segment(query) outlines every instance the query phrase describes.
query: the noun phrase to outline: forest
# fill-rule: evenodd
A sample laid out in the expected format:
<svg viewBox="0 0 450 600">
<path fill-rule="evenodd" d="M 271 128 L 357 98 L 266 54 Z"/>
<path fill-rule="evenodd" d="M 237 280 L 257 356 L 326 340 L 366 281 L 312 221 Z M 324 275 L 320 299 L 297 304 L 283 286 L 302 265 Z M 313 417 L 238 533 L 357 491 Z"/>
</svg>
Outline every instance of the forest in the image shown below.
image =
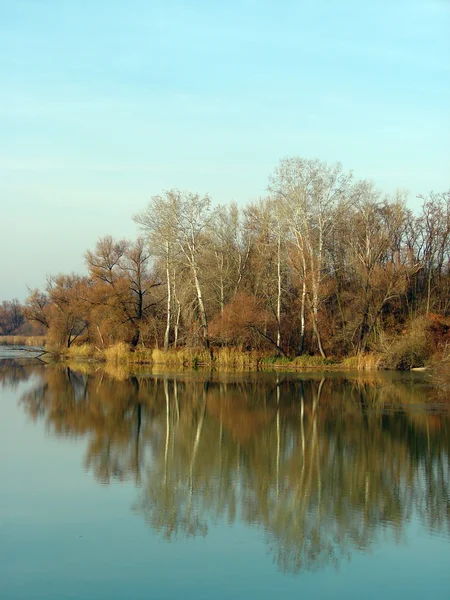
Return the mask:
<svg viewBox="0 0 450 600">
<path fill-rule="evenodd" d="M 103 236 L 85 254 L 86 274 L 62 273 L 50 276 L 44 289 L 31 290 L 23 306 L 15 300 L 3 302 L 0 308 L 0 335 L 45 333 L 47 348 L 72 350 L 82 347 L 107 355 L 117 344 L 131 353 L 147 351 L 149 357 L 171 355 L 191 349 L 200 349 L 205 360 L 212 360 L 224 349 L 276 356 L 284 360 L 315 356 L 324 361 L 377 355 L 378 364 L 392 368 L 422 367 L 433 357 L 446 361 L 450 352 L 450 191 L 419 197 L 421 207 L 417 212 L 408 207 L 408 193 L 401 190 L 390 196 L 380 192 L 372 181 L 357 180 L 340 165 L 298 157 L 283 158 L 268 180 L 267 196 L 242 207 L 234 203 L 216 206 L 209 195 L 171 189 L 152 197 L 139 214 L 131 215 L 140 233 L 134 241 Z"/>
</svg>

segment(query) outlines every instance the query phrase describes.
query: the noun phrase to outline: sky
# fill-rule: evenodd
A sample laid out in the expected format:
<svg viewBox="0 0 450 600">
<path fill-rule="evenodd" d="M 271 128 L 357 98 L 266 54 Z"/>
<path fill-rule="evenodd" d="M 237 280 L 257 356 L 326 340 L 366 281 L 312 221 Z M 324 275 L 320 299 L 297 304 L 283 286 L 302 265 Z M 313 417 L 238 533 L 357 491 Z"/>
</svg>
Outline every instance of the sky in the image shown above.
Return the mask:
<svg viewBox="0 0 450 600">
<path fill-rule="evenodd" d="M 209 194 L 216 203 L 238 202 L 239 206 L 265 195 L 269 177 L 282 157 L 318 158 L 329 163 L 339 161 L 358 178 L 370 178 L 385 193 L 408 188 L 411 208 L 421 206 L 416 196 L 450 189 L 450 0 L 225 0 L 0 0 L 0 253 L 0 302 L 16 297 L 23 302 L 30 288 L 44 288 L 47 274 L 85 272 L 83 254 L 103 235 L 133 238 L 139 233 L 131 216 L 144 209 L 151 197 L 165 189 L 175 188 Z"/>
</svg>

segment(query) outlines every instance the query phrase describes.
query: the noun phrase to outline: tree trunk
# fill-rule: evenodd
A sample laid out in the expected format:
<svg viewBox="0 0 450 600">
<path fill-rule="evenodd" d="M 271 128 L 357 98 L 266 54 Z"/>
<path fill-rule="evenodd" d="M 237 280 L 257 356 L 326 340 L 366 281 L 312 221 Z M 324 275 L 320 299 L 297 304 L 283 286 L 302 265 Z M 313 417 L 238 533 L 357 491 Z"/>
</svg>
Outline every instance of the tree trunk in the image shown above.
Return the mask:
<svg viewBox="0 0 450 600">
<path fill-rule="evenodd" d="M 313 329 L 318 344 L 318 348 L 322 358 L 326 359 L 327 358 L 322 345 L 321 335 L 320 334 L 317 322 L 317 316 L 314 310 L 312 312 Z"/>
<path fill-rule="evenodd" d="M 180 318 L 181 314 L 181 304 L 177 299 L 177 313 L 174 330 L 174 347 L 176 350 L 177 346 L 179 329 Z"/>
<path fill-rule="evenodd" d="M 300 315 L 300 324 L 301 328 L 300 335 L 300 340 L 299 355 L 302 355 L 304 350 L 305 334 L 305 315 L 306 293 L 306 280 L 304 275 L 303 279 L 302 290 L 301 302 Z"/>
<path fill-rule="evenodd" d="M 200 317 L 205 347 L 211 352 L 208 333 L 208 326 L 207 317 L 202 294 L 200 283 L 198 277 L 197 269 L 195 264 L 193 264 L 192 267 L 194 277 L 194 281 L 197 293 L 198 304 L 199 304 Z"/>
<path fill-rule="evenodd" d="M 137 344 L 139 343 L 140 337 L 140 331 L 139 327 L 136 326 L 130 343 L 133 349 L 136 348 Z"/>
<path fill-rule="evenodd" d="M 278 236 L 277 245 L 277 346 L 281 348 L 281 295 L 282 291 L 281 280 L 281 241 L 280 236 Z"/>
<path fill-rule="evenodd" d="M 171 281 L 170 274 L 169 251 L 169 243 L 170 242 L 166 241 L 166 266 L 167 288 L 167 317 L 166 328 L 164 338 L 164 350 L 167 351 L 169 347 L 170 326 L 171 318 Z"/>
</svg>

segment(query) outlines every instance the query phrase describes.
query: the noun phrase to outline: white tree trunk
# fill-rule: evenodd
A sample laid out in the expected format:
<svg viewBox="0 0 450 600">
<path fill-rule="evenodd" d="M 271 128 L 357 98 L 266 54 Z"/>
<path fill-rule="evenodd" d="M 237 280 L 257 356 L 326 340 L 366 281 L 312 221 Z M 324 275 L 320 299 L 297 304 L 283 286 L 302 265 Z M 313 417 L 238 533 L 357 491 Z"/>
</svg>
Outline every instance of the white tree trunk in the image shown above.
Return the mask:
<svg viewBox="0 0 450 600">
<path fill-rule="evenodd" d="M 171 318 L 171 304 L 172 306 L 171 297 L 172 287 L 171 283 L 170 268 L 170 251 L 169 242 L 167 239 L 166 244 L 166 267 L 167 289 L 167 317 L 166 328 L 164 338 L 164 350 L 167 351 L 169 347 L 170 328 Z"/>
</svg>

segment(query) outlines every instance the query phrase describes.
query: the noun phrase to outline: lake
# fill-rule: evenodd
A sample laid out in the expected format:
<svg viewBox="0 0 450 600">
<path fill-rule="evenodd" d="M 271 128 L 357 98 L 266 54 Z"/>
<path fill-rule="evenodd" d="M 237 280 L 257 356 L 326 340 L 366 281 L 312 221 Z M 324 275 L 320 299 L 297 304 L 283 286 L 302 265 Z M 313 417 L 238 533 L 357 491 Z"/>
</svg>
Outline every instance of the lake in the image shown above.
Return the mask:
<svg viewBox="0 0 450 600">
<path fill-rule="evenodd" d="M 450 404 L 422 374 L 294 373 L 145 372 L 132 374 L 123 369 L 82 364 L 67 366 L 6 358 L 0 362 L 0 598 L 7 599 L 227 599 L 245 598 L 450 599 Z"/>
</svg>

